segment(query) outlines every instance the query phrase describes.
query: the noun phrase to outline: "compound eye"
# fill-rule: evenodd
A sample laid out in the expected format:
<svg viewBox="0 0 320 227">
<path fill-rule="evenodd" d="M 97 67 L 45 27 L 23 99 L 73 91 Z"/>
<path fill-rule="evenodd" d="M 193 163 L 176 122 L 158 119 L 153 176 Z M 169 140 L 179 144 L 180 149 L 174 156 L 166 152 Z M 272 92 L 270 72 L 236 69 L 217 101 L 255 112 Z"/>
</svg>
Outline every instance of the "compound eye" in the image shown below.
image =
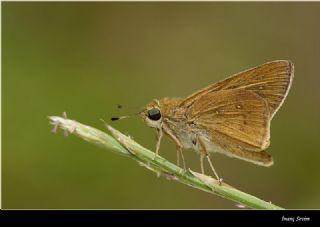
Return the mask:
<svg viewBox="0 0 320 227">
<path fill-rule="evenodd" d="M 159 120 L 161 118 L 161 114 L 159 109 L 155 108 L 151 108 L 153 109 L 148 110 L 148 118 L 155 121 Z"/>
</svg>

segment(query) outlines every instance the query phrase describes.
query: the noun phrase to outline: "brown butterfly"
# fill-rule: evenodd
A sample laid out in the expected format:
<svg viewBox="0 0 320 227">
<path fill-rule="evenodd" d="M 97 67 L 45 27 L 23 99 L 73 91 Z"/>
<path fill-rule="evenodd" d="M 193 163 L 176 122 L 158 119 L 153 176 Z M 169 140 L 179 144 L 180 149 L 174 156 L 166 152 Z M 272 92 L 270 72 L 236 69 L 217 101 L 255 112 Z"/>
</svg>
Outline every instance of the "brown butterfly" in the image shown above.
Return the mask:
<svg viewBox="0 0 320 227">
<path fill-rule="evenodd" d="M 206 157 L 217 179 L 221 180 L 214 168 L 209 158 L 209 152 L 218 152 L 226 155 L 230 157 L 234 157 L 263 166 L 271 166 L 273 162 L 272 156 L 264 150 L 270 145 L 270 121 L 283 103 L 287 95 L 292 83 L 294 68 L 293 64 L 289 61 L 283 60 L 279 60 L 266 63 L 256 67 L 231 76 L 226 79 L 216 83 L 196 92 L 185 98 L 164 98 L 160 100 L 154 100 L 145 106 L 143 110 L 140 114 L 147 125 L 156 129 L 157 134 L 156 155 L 158 155 L 162 136 L 167 135 L 176 145 L 178 166 L 180 153 L 185 169 L 185 162 L 182 150 L 184 148 L 191 148 L 199 152 L 200 156 L 201 171 L 204 173 L 203 160 Z"/>
</svg>

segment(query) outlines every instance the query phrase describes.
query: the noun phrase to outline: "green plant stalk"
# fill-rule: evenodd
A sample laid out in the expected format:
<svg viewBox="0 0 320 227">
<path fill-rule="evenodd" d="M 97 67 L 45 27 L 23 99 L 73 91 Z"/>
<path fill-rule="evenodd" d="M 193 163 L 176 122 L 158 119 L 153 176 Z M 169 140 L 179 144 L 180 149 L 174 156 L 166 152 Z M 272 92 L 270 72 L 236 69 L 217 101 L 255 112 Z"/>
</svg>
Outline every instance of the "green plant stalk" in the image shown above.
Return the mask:
<svg viewBox="0 0 320 227">
<path fill-rule="evenodd" d="M 85 125 L 73 120 L 67 119 L 64 117 L 50 116 L 51 124 L 55 125 L 55 131 L 60 128 L 89 142 L 127 157 L 129 157 L 137 161 L 141 165 L 155 172 L 160 176 L 164 176 L 168 179 L 175 180 L 200 190 L 214 194 L 243 205 L 250 208 L 259 209 L 284 209 L 280 207 L 239 190 L 225 183 L 219 184 L 220 182 L 210 177 L 190 170 L 185 170 L 172 163 L 160 156 L 155 157 L 155 153 L 143 147 L 127 136 L 117 130 L 106 124 L 106 126 L 113 136 L 113 137 L 95 128 Z"/>
</svg>

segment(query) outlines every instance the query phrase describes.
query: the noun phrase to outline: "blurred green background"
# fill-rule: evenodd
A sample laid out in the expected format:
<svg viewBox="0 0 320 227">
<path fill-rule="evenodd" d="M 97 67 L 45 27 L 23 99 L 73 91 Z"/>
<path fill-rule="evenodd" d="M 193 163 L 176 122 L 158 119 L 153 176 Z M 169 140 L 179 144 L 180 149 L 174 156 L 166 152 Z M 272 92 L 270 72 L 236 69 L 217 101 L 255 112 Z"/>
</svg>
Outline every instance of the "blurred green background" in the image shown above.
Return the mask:
<svg viewBox="0 0 320 227">
<path fill-rule="evenodd" d="M 52 133 L 47 116 L 60 114 L 66 110 L 70 118 L 105 130 L 100 118 L 108 119 L 112 116 L 134 113 L 153 98 L 170 97 L 183 97 L 229 75 L 272 60 L 289 59 L 295 63 L 295 77 L 292 88 L 285 103 L 272 121 L 271 130 L 271 145 L 268 150 L 274 157 L 275 165 L 269 168 L 260 167 L 246 162 L 217 154 L 213 156 L 215 167 L 226 182 L 244 191 L 286 208 L 320 208 L 320 120 L 319 62 L 320 56 L 320 3 L 106 3 L 35 3 L 3 2 L 2 8 L 2 208 L 210 208 L 236 209 L 235 203 L 163 178 L 157 178 L 154 173 L 146 170 L 133 161 L 87 143 L 73 136 L 64 137 L 62 130 L 56 135 Z M 141 144 L 153 150 L 155 146 L 154 131 L 137 118 L 111 123 L 114 127 L 130 135 Z M 163 139 L 160 154 L 175 163 L 175 145 L 167 139 Z M 199 172 L 199 158 L 195 152 L 188 150 L 184 152 L 188 167 Z M 128 107 L 121 110 L 116 109 L 117 103 Z"/>
</svg>

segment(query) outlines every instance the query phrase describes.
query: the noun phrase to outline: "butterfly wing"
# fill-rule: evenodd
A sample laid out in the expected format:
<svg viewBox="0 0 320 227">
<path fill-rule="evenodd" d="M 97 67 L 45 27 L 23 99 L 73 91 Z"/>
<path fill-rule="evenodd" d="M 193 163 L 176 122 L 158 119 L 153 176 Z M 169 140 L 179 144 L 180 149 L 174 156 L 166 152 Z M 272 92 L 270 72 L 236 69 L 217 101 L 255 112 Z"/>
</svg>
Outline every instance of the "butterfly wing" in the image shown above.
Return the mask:
<svg viewBox="0 0 320 227">
<path fill-rule="evenodd" d="M 268 147 L 270 136 L 270 113 L 268 105 L 265 100 L 253 92 L 242 89 L 237 89 L 233 90 L 222 90 L 204 95 L 195 101 L 186 114 L 189 122 L 204 130 L 210 136 L 209 140 L 219 145 L 219 141 L 225 144 L 232 144 L 239 148 L 242 148 L 246 150 L 258 152 Z"/>
<path fill-rule="evenodd" d="M 237 74 L 233 75 L 226 79 L 211 85 L 191 95 L 184 100 L 180 105 L 184 107 L 188 107 L 192 105 L 196 100 L 207 94 L 218 91 L 223 90 L 242 89 L 254 92 L 266 101 L 268 105 L 271 119 L 280 107 L 286 97 L 291 85 L 293 77 L 294 67 L 290 61 L 280 60 L 266 63 L 251 69 L 241 72 Z"/>
<path fill-rule="evenodd" d="M 205 141 L 205 145 L 208 151 L 213 151 L 221 153 L 226 155 L 230 157 L 235 157 L 258 165 L 265 166 L 267 167 L 272 165 L 273 161 L 272 156 L 265 151 L 263 150 L 258 151 L 260 152 L 253 152 L 250 148 L 243 146 L 238 145 L 240 144 L 234 143 L 230 143 L 230 138 L 227 136 L 217 133 L 213 133 L 213 141 Z"/>
</svg>

